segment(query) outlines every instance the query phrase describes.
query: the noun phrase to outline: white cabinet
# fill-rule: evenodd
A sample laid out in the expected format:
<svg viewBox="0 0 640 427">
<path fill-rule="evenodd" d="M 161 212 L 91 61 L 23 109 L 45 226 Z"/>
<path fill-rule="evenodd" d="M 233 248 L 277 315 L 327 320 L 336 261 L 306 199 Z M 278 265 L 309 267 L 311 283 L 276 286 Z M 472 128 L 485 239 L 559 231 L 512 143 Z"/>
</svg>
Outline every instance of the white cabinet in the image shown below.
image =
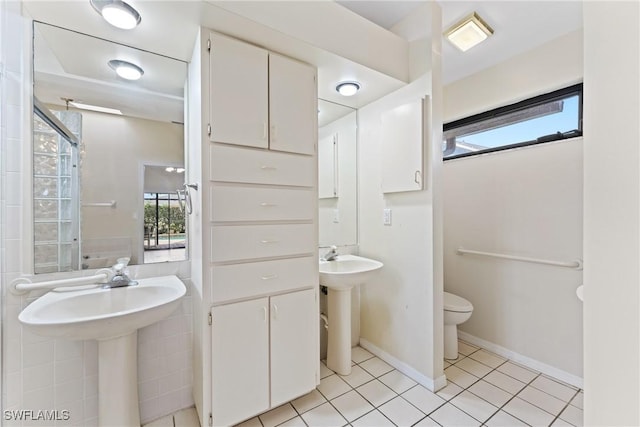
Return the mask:
<svg viewBox="0 0 640 427">
<path fill-rule="evenodd" d="M 268 148 L 268 51 L 228 37 L 212 33 L 211 37 L 210 72 L 210 87 L 211 129 L 210 140 L 225 143 L 264 148 Z"/>
<path fill-rule="evenodd" d="M 308 102 L 316 98 L 317 88 L 315 78 L 315 69 L 307 65 L 276 54 L 270 54 L 269 61 L 269 94 L 270 116 L 270 149 L 305 154 L 314 154 L 317 129 L 316 123 L 317 117 L 317 102 Z"/>
<path fill-rule="evenodd" d="M 212 329 L 212 372 L 213 382 L 212 391 L 214 396 L 213 403 L 214 425 L 225 426 L 231 425 L 269 409 L 269 336 L 268 297 L 212 308 L 212 319 L 215 319 Z"/>
<path fill-rule="evenodd" d="M 315 153 L 317 106 L 316 70 L 311 66 L 228 37 L 212 33 L 210 57 L 210 123 L 211 129 L 209 141 L 311 155 Z"/>
<path fill-rule="evenodd" d="M 307 393 L 316 387 L 316 368 L 313 361 L 318 358 L 318 347 L 309 331 L 316 326 L 316 289 L 302 291 L 221 306 L 212 307 L 213 395 L 213 425 L 232 425 Z"/>
</svg>

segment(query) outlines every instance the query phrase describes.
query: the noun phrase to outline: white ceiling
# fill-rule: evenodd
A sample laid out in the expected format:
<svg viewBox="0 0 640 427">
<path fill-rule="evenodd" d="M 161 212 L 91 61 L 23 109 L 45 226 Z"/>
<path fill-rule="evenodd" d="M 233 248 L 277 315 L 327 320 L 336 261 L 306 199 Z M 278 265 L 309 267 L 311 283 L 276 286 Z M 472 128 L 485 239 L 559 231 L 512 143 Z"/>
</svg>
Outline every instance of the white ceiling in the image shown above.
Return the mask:
<svg viewBox="0 0 640 427">
<path fill-rule="evenodd" d="M 76 1 L 41 1 L 25 0 L 25 8 L 34 19 L 145 50 L 185 61 L 190 59 L 198 28 L 202 25 L 233 35 L 250 34 L 254 42 L 263 41 L 266 47 L 278 45 L 286 35 L 272 31 L 268 40 L 259 30 L 260 25 L 205 1 L 165 1 L 129 0 L 140 12 L 143 18 L 135 33 L 114 29 L 107 25 L 91 7 L 88 0 Z M 496 31 L 487 41 L 463 54 L 443 39 L 443 79 L 446 84 L 482 70 L 533 48 L 582 26 L 582 1 L 448 1 L 439 1 L 442 8 L 444 29 L 474 11 L 480 14 Z M 403 82 L 339 56 L 311 46 L 289 53 L 318 66 L 319 92 L 321 97 L 355 107 L 360 107 L 401 86 Z M 81 75 L 82 96 L 64 93 L 64 97 L 85 98 L 93 86 L 111 95 L 111 102 L 116 102 L 118 92 L 111 89 L 116 86 L 123 89 L 122 82 L 109 81 L 107 85 L 89 84 L 98 80 L 86 76 L 90 68 L 89 61 L 97 60 L 100 65 L 104 58 L 93 58 L 81 49 L 81 45 L 68 43 L 66 47 L 50 48 L 50 59 L 57 59 L 58 74 L 52 72 L 50 82 L 45 86 L 53 92 L 63 89 L 65 78 L 73 71 Z M 340 0 L 339 4 L 387 29 L 393 28 L 398 22 L 421 6 L 426 1 L 366 1 Z M 145 94 L 166 97 L 166 92 L 150 86 L 120 97 L 120 104 L 126 104 L 133 110 L 137 104 L 160 105 L 160 101 L 143 102 Z M 335 82 L 343 79 L 357 79 L 371 90 L 348 99 L 339 97 L 334 90 Z M 53 98 L 62 96 L 57 92 L 49 94 Z M 179 97 L 174 88 L 170 95 Z M 130 49 L 130 55 L 141 55 Z M 147 78 L 154 72 L 149 68 Z M 80 61 L 73 66 L 67 64 Z"/>
</svg>

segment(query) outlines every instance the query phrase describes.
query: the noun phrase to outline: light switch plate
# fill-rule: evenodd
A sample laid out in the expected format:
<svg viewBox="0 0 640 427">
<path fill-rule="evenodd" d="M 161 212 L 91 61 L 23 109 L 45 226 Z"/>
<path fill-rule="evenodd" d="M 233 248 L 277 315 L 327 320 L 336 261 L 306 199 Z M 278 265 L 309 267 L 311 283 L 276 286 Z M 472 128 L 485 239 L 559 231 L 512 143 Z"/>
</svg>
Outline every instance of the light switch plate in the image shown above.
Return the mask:
<svg viewBox="0 0 640 427">
<path fill-rule="evenodd" d="M 339 223 L 340 221 L 339 211 L 338 209 L 334 209 L 333 212 L 333 223 Z"/>
<path fill-rule="evenodd" d="M 383 224 L 386 225 L 391 225 L 391 209 L 387 208 L 386 207 L 383 211 Z"/>
</svg>

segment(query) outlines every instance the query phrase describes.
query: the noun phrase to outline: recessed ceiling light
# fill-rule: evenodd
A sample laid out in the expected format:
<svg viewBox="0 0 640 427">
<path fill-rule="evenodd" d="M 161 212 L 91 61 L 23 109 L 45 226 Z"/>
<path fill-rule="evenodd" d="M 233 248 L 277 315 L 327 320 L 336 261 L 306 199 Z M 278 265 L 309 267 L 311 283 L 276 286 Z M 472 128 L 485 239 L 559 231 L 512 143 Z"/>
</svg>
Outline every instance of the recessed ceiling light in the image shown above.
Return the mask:
<svg viewBox="0 0 640 427">
<path fill-rule="evenodd" d="M 104 19 L 110 24 L 118 28 L 125 29 L 134 29 L 141 21 L 141 16 L 134 8 L 127 3 L 121 0 L 90 0 L 91 4 L 97 12 L 101 14 Z"/>
<path fill-rule="evenodd" d="M 121 111 L 116 109 L 98 106 L 72 101 L 69 101 L 69 104 L 79 109 L 81 109 L 98 112 L 118 115 L 122 115 Z"/>
<path fill-rule="evenodd" d="M 336 87 L 336 91 L 338 91 L 341 95 L 346 96 L 352 96 L 356 94 L 359 90 L 361 86 L 358 82 L 350 81 L 346 82 L 343 82 L 339 83 Z"/>
<path fill-rule="evenodd" d="M 474 12 L 466 18 L 449 28 L 444 34 L 447 39 L 459 49 L 464 52 L 485 40 L 491 35 L 493 34 L 493 29 L 486 24 L 479 16 L 478 14 Z"/>
<path fill-rule="evenodd" d="M 144 72 L 142 68 L 134 64 L 130 63 L 126 61 L 118 60 L 111 60 L 107 63 L 111 68 L 115 70 L 118 75 L 123 78 L 129 80 L 136 80 L 140 79 Z"/>
</svg>

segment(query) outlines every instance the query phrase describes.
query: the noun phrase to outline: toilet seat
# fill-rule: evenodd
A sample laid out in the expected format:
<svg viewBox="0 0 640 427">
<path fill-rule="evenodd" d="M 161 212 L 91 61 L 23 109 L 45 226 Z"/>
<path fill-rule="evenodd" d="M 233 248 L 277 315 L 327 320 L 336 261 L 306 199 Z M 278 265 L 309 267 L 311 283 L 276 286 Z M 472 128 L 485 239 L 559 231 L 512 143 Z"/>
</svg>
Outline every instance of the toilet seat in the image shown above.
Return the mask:
<svg viewBox="0 0 640 427">
<path fill-rule="evenodd" d="M 446 292 L 444 292 L 444 310 L 449 311 L 463 313 L 473 312 L 473 305 L 467 300 L 459 296 Z"/>
</svg>

